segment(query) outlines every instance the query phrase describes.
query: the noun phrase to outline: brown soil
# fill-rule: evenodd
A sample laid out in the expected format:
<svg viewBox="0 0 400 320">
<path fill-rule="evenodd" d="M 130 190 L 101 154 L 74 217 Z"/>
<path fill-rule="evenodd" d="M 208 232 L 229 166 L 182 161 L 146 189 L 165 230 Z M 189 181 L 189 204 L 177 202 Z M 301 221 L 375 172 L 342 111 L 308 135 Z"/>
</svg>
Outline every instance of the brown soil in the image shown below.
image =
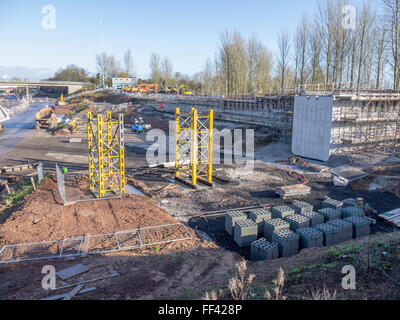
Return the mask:
<svg viewBox="0 0 400 320">
<path fill-rule="evenodd" d="M 0 245 L 53 240 L 58 240 L 71 237 L 109 233 L 118 231 L 135 229 L 141 227 L 145 227 L 176 223 L 179 222 L 159 208 L 144 196 L 132 196 L 118 199 L 84 202 L 66 206 L 62 205 L 59 198 L 56 182 L 51 178 L 44 181 L 39 190 L 26 197 L 26 203 L 10 216 L 0 227 Z M 77 187 L 82 186 L 86 182 L 77 180 Z"/>
</svg>

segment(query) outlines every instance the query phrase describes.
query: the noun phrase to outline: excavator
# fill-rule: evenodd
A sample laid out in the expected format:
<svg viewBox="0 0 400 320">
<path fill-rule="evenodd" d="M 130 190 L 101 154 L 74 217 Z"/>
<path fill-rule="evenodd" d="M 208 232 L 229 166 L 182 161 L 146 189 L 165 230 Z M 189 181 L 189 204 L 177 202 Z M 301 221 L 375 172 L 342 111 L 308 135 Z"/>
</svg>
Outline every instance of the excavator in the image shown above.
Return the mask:
<svg viewBox="0 0 400 320">
<path fill-rule="evenodd" d="M 158 84 L 148 84 L 146 88 L 147 89 L 147 93 L 153 93 L 157 94 L 158 90 Z"/>
</svg>

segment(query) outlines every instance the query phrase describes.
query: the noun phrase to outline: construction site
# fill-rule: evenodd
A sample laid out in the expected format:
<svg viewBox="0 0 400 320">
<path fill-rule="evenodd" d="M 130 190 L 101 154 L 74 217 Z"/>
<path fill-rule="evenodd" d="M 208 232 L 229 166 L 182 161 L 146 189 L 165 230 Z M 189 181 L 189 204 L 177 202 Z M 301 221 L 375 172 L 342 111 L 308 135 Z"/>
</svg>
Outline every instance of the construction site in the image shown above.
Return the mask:
<svg viewBox="0 0 400 320">
<path fill-rule="evenodd" d="M 220 298 L 230 299 L 228 283 L 236 271 L 236 264 L 246 259 L 248 271 L 257 275 L 249 291 L 251 299 L 264 299 L 264 288 L 273 288 L 271 281 L 282 267 L 286 279 L 284 293 L 290 299 L 309 299 L 322 282 L 337 291 L 337 295 L 345 299 L 363 299 L 359 292 L 340 290 L 341 266 L 352 264 L 369 271 L 358 277 L 358 284 L 369 299 L 396 299 L 398 294 L 391 278 L 398 275 L 398 251 L 400 219 L 399 103 L 400 95 L 396 92 L 302 91 L 297 93 L 250 98 L 215 98 L 103 90 L 50 100 L 35 100 L 30 103 L 29 126 L 15 126 L 12 119 L 4 122 L 4 135 L 11 133 L 22 138 L 1 154 L 2 205 L 0 219 L 0 266 L 1 274 L 0 297 L 4 299 L 70 299 L 70 291 L 78 286 L 73 299 L 202 299 L 211 292 L 221 290 Z M 57 288 L 46 292 L 40 285 L 42 265 L 54 265 L 58 272 Z M 252 151 L 248 141 L 226 145 L 226 140 L 238 137 L 233 132 L 253 131 Z M 148 154 L 155 142 L 159 153 L 165 153 L 164 162 L 149 163 Z M 153 129 L 166 132 L 165 140 L 148 138 Z M 246 163 L 235 160 L 245 157 Z"/>
<path fill-rule="evenodd" d="M 216 307 L 225 306 L 233 318 L 248 317 L 250 311 L 270 312 L 269 300 L 400 300 L 400 0 L 325 0 L 285 2 L 250 0 L 246 3 L 231 1 L 158 3 L 96 1 L 70 1 L 35 1 L 5 2 L 0 13 L 3 46 L 0 56 L 0 300 L 153 300 L 143 310 L 150 319 L 226 315 Z"/>
</svg>

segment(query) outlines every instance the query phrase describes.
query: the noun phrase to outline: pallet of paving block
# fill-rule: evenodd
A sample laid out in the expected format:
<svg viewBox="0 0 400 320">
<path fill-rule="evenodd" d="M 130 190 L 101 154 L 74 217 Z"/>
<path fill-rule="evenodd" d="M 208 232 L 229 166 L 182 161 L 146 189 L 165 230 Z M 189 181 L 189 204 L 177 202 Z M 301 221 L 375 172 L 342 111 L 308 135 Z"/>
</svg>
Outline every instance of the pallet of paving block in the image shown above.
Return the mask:
<svg viewBox="0 0 400 320">
<path fill-rule="evenodd" d="M 38 165 L 38 163 L 32 163 L 30 164 L 26 164 L 14 166 L 8 166 L 1 168 L 1 174 L 6 174 L 18 171 L 22 171 L 26 170 L 35 169 Z"/>
</svg>

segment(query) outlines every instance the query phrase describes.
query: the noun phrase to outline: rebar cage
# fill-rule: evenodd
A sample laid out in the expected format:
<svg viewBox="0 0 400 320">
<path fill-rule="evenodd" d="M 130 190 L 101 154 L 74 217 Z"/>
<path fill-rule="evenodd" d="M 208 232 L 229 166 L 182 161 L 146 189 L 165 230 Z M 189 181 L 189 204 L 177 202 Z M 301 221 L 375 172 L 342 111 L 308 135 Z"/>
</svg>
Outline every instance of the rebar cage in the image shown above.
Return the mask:
<svg viewBox="0 0 400 320">
<path fill-rule="evenodd" d="M 98 198 L 103 198 L 112 196 L 125 194 L 124 140 L 124 126 L 123 115 L 119 113 L 118 120 L 113 119 L 109 110 L 105 116 L 99 114 L 92 116 L 91 112 L 87 112 L 88 142 L 88 152 L 89 172 L 90 190 L 93 195 Z"/>
<path fill-rule="evenodd" d="M 212 185 L 212 155 L 213 133 L 213 111 L 211 108 L 208 114 L 199 116 L 196 109 L 192 107 L 189 114 L 180 113 L 180 109 L 178 107 L 175 114 L 176 126 L 176 150 L 175 177 L 179 180 L 188 182 L 184 178 L 189 178 L 192 186 L 196 187 L 198 180 L 208 185 Z"/>
</svg>

